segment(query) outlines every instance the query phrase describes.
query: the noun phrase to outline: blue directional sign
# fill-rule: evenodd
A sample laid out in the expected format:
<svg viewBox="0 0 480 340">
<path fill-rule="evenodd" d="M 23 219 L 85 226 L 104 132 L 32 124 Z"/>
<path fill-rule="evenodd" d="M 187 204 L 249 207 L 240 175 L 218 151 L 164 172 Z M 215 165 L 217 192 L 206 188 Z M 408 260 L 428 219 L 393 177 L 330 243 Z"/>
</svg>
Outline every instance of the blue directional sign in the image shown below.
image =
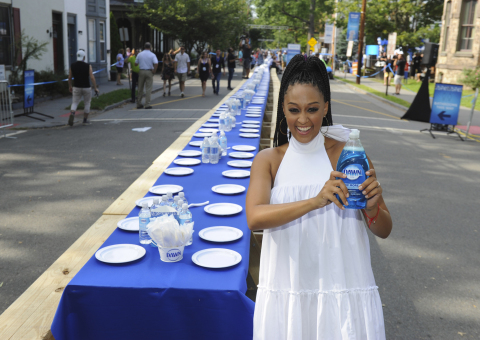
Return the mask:
<svg viewBox="0 0 480 340">
<path fill-rule="evenodd" d="M 295 55 L 300 54 L 301 54 L 301 45 L 299 44 L 288 44 L 287 55 L 287 65 L 289 62 Z"/>
<path fill-rule="evenodd" d="M 24 108 L 29 108 L 34 106 L 34 70 L 25 70 L 24 75 Z"/>
<path fill-rule="evenodd" d="M 347 41 L 356 41 L 358 40 L 360 21 L 361 13 L 357 12 L 349 12 L 349 17 L 347 29 Z"/>
<path fill-rule="evenodd" d="M 430 118 L 430 123 L 448 125 L 457 125 L 460 105 L 462 95 L 463 85 L 454 85 L 450 84 L 436 83 Z"/>
</svg>

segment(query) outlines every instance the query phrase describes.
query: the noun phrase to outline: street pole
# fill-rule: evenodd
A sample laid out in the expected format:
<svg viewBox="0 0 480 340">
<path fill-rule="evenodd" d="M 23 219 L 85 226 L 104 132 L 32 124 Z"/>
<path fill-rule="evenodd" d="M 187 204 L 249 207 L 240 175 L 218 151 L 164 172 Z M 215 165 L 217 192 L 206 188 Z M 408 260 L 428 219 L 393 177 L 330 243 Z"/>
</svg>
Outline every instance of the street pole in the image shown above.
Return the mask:
<svg viewBox="0 0 480 340">
<path fill-rule="evenodd" d="M 475 108 L 476 102 L 478 96 L 479 90 L 479 89 L 477 86 L 475 93 L 474 98 L 472 101 L 472 106 L 470 118 L 467 126 L 466 137 L 468 140 L 469 131 Z"/>
<path fill-rule="evenodd" d="M 360 84 L 360 77 L 357 75 L 361 74 L 362 61 L 363 57 L 363 48 L 364 32 L 365 20 L 366 4 L 366 0 L 362 0 L 362 9 L 361 13 L 360 30 L 359 34 L 358 55 L 358 64 L 356 82 L 358 84 Z"/>
</svg>

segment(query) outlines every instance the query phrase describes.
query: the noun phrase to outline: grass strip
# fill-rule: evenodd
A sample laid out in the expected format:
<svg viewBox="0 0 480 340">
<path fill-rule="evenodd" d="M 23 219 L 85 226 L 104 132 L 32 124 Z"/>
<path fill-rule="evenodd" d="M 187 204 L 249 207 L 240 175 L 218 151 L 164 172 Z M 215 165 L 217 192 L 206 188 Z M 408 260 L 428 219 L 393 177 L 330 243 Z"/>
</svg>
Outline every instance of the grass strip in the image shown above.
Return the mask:
<svg viewBox="0 0 480 340">
<path fill-rule="evenodd" d="M 93 97 L 91 103 L 91 110 L 104 110 L 107 106 L 123 101 L 123 100 L 131 98 L 131 89 L 119 89 L 106 93 L 102 94 L 97 97 Z M 84 109 L 84 102 L 82 101 L 78 104 L 77 110 L 81 110 Z M 71 104 L 64 109 L 70 110 Z"/>
<path fill-rule="evenodd" d="M 334 78 L 337 80 L 339 80 L 350 84 L 360 89 L 373 94 L 382 98 L 409 108 L 411 104 L 409 102 L 399 98 L 393 96 L 389 96 L 385 95 L 385 93 L 375 90 L 365 85 L 357 84 L 355 82 L 337 77 Z"/>
</svg>

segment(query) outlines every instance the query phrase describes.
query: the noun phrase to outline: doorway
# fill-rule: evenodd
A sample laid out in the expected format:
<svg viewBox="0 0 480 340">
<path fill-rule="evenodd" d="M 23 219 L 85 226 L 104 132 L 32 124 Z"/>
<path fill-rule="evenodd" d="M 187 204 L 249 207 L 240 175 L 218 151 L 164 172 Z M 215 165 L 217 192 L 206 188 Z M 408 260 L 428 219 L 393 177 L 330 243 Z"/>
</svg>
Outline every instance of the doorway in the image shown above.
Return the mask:
<svg viewBox="0 0 480 340">
<path fill-rule="evenodd" d="M 64 65 L 63 40 L 62 13 L 52 13 L 52 32 L 53 44 L 54 66 L 54 73 L 64 73 L 65 70 Z"/>
<path fill-rule="evenodd" d="M 68 13 L 67 19 L 68 29 L 67 27 L 68 41 L 68 49 L 69 65 L 70 65 L 76 61 L 77 43 L 76 17 L 75 15 L 69 14 Z"/>
</svg>

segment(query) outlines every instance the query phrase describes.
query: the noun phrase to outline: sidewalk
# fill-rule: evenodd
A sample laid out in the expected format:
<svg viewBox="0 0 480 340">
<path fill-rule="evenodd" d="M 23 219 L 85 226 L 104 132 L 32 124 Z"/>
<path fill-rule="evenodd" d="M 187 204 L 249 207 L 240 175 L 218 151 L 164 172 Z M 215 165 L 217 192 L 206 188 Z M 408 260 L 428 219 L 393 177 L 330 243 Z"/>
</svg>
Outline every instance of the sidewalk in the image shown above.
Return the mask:
<svg viewBox="0 0 480 340">
<path fill-rule="evenodd" d="M 394 95 L 395 89 L 392 81 L 391 84 L 388 88 L 388 96 L 399 98 L 408 102 L 412 103 L 417 93 L 411 91 L 402 87 L 399 95 Z M 467 123 L 470 118 L 471 109 L 463 106 L 460 107 L 460 108 L 457 128 L 465 132 Z M 381 93 L 385 93 L 386 87 L 383 83 L 369 78 L 361 78 L 361 84 Z M 470 129 L 470 134 L 480 135 L 480 113 L 475 110 Z M 406 112 L 408 108 L 396 103 L 390 102 L 383 98 L 379 99 L 398 108 L 402 109 Z M 345 79 L 355 82 L 357 78 L 348 72 Z M 346 76 L 340 71 L 336 71 L 336 77 L 342 79 Z M 415 80 L 408 79 L 409 82 L 414 82 Z M 430 98 L 430 106 L 432 103 L 432 98 Z"/>
<path fill-rule="evenodd" d="M 70 112 L 64 108 L 68 107 L 72 102 L 72 96 L 67 96 L 56 99 L 45 101 L 35 105 L 34 111 L 55 117 L 53 119 L 36 114 L 35 113 L 30 116 L 46 120 L 42 121 L 24 116 L 14 118 L 14 129 L 42 128 L 46 128 L 66 125 L 67 123 Z M 101 94 L 108 93 L 120 89 L 129 89 L 128 79 L 122 79 L 124 86 L 117 86 L 115 81 L 108 81 L 105 79 L 97 83 L 97 86 Z M 160 91 L 163 87 L 163 81 L 160 74 L 156 74 L 154 77 L 152 93 Z M 76 115 L 75 122 L 81 121 L 83 118 L 83 110 L 77 110 Z M 14 115 L 23 113 L 23 108 L 14 110 Z M 130 98 L 120 103 L 128 102 Z M 118 106 L 119 104 L 115 102 L 114 106 Z M 91 113 L 95 113 L 96 111 L 92 109 Z M 112 106 L 106 108 L 106 110 L 112 108 Z M 172 86 L 177 83 L 175 81 Z"/>
</svg>

